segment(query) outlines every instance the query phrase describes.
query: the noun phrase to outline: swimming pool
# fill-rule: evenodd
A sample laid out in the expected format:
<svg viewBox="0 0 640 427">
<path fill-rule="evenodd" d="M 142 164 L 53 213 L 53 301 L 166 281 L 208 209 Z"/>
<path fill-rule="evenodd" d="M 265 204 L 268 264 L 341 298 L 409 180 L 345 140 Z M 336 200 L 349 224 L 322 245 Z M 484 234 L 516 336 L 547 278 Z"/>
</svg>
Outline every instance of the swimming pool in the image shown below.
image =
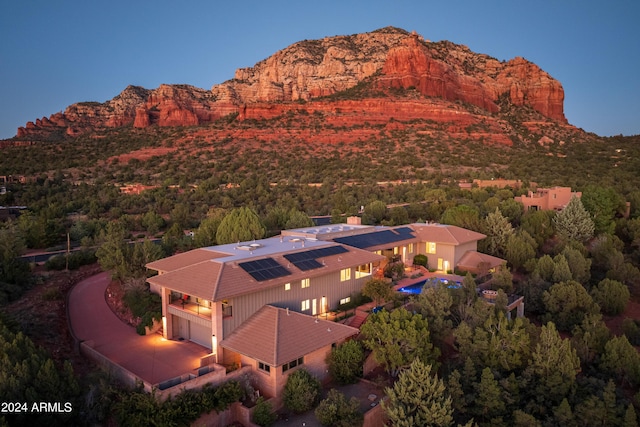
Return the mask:
<svg viewBox="0 0 640 427">
<path fill-rule="evenodd" d="M 398 291 L 403 293 L 412 294 L 416 295 L 421 293 L 425 285 L 429 282 L 430 286 L 437 280 L 442 283 L 446 284 L 449 289 L 456 289 L 461 287 L 461 283 L 457 281 L 454 281 L 443 278 L 433 277 L 435 278 L 426 279 L 417 283 L 399 288 Z"/>
</svg>

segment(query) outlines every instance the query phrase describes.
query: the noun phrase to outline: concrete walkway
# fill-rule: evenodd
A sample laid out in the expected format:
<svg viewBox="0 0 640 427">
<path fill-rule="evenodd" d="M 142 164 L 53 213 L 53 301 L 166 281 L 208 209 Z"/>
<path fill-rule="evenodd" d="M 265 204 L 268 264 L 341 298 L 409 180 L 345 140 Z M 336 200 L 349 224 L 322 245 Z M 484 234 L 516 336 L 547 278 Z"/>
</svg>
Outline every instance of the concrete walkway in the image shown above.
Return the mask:
<svg viewBox="0 0 640 427">
<path fill-rule="evenodd" d="M 187 373 L 195 373 L 200 366 L 200 358 L 208 354 L 210 350 L 191 342 L 166 340 L 159 334 L 144 336 L 138 335 L 134 328 L 124 323 L 112 312 L 105 299 L 105 292 L 110 282 L 110 275 L 106 272 L 88 278 L 79 283 L 73 288 L 69 297 L 69 314 L 71 328 L 80 341 L 93 341 L 93 348 L 103 355 L 151 384 L 157 384 L 165 380 Z"/>
</svg>

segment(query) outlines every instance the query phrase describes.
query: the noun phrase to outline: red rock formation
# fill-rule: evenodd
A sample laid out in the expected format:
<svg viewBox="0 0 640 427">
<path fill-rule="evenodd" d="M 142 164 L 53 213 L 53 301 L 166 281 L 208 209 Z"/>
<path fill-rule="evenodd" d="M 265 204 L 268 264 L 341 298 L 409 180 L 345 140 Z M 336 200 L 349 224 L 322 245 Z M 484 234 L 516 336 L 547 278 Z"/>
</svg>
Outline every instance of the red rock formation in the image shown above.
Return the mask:
<svg viewBox="0 0 640 427">
<path fill-rule="evenodd" d="M 335 120 L 345 126 L 367 123 L 388 123 L 390 119 L 403 120 L 429 119 L 441 122 L 454 122 L 460 130 L 470 123 L 480 122 L 469 110 L 450 101 L 462 101 L 491 113 L 499 113 L 504 96 L 515 105 L 528 105 L 546 117 L 564 123 L 562 85 L 534 64 L 519 57 L 504 63 L 488 56 L 471 52 L 467 47 L 448 42 L 428 43 L 418 35 L 394 28 L 385 28 L 371 33 L 332 37 L 296 43 L 251 67 L 237 70 L 233 79 L 206 90 L 187 85 L 162 85 L 152 90 L 131 86 L 106 103 L 88 102 L 70 105 L 64 112 L 30 122 L 18 129 L 17 137 L 35 139 L 60 130 L 71 136 L 98 129 L 128 126 L 143 128 L 150 126 L 194 126 L 209 123 L 235 112 L 240 120 L 273 118 L 300 109 L 299 101 L 310 101 L 303 107 L 310 112 L 320 111 L 326 114 L 328 124 Z M 360 88 L 358 99 L 346 100 L 313 99 Z M 415 88 L 417 98 L 393 97 L 393 90 Z M 367 96 L 379 90 L 388 91 L 387 97 Z M 350 114 L 335 114 L 339 109 Z M 510 143 L 509 137 L 499 138 Z"/>
</svg>

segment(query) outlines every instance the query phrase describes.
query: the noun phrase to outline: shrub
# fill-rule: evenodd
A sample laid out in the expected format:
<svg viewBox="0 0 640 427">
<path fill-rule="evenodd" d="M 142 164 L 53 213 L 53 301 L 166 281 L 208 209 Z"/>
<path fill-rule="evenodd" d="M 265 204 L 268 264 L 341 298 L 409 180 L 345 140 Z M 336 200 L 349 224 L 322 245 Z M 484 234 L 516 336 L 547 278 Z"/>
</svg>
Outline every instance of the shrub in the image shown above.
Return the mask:
<svg viewBox="0 0 640 427">
<path fill-rule="evenodd" d="M 422 254 L 418 254 L 414 256 L 413 263 L 414 265 L 418 265 L 423 266 L 428 269 L 428 258 L 426 255 Z"/>
<path fill-rule="evenodd" d="M 264 400 L 264 399 L 261 395 L 257 401 L 254 410 L 252 418 L 253 422 L 258 425 L 264 427 L 272 425 L 277 419 L 277 415 L 273 410 L 271 403 Z"/>
<path fill-rule="evenodd" d="M 321 388 L 320 381 L 313 376 L 305 369 L 301 369 L 290 374 L 285 385 L 283 396 L 284 405 L 293 412 L 300 413 L 310 410 L 317 404 L 320 396 Z"/>
<path fill-rule="evenodd" d="M 358 377 L 362 376 L 362 366 L 364 359 L 364 352 L 359 342 L 354 340 L 350 340 L 335 348 L 331 352 L 327 357 L 327 362 L 330 375 L 336 381 L 341 384 L 348 384 L 357 382 Z"/>
<path fill-rule="evenodd" d="M 342 393 L 335 389 L 331 389 L 328 394 L 326 399 L 322 400 L 315 411 L 315 415 L 319 422 L 324 426 L 330 426 L 334 427 L 343 426 L 361 426 L 363 422 L 363 416 L 359 411 L 359 400 L 353 396 L 348 402 Z"/>
</svg>

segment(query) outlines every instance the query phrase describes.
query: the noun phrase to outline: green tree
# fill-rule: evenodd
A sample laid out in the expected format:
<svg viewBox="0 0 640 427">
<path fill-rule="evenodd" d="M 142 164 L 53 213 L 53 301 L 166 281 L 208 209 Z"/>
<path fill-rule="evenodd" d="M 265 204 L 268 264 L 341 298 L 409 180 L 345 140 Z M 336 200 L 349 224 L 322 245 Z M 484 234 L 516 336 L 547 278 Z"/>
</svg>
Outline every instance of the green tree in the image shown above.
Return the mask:
<svg viewBox="0 0 640 427">
<path fill-rule="evenodd" d="M 564 255 L 560 254 L 554 257 L 554 270 L 552 276 L 552 281 L 555 283 L 563 282 L 571 280 L 573 276 L 568 263 Z"/>
<path fill-rule="evenodd" d="M 555 215 L 555 211 L 530 210 L 523 215 L 520 228 L 525 231 L 536 240 L 538 247 L 541 247 L 547 240 L 553 236 L 554 232 L 554 228 L 552 219 Z"/>
<path fill-rule="evenodd" d="M 142 217 L 142 224 L 146 231 L 152 235 L 154 235 L 159 232 L 159 230 L 165 226 L 165 222 L 163 218 L 154 210 L 150 210 Z"/>
<path fill-rule="evenodd" d="M 389 399 L 381 403 L 386 414 L 393 426 L 401 427 L 426 426 L 453 426 L 453 410 L 451 397 L 447 395 L 446 388 L 443 381 L 435 374 L 431 374 L 432 366 L 424 363 L 416 358 L 408 368 L 401 372 L 398 379 L 391 388 L 384 389 Z"/>
<path fill-rule="evenodd" d="M 554 224 L 558 235 L 567 241 L 571 240 L 575 240 L 580 242 L 584 242 L 591 238 L 594 234 L 595 226 L 590 214 L 585 209 L 580 198 L 573 196 L 569 202 L 554 218 Z"/>
<path fill-rule="evenodd" d="M 6 302 L 15 299 L 20 296 L 31 279 L 31 271 L 28 263 L 27 263 L 18 258 L 24 252 L 25 248 L 24 242 L 18 230 L 12 223 L 8 223 L 4 227 L 0 227 L 0 303 Z"/>
<path fill-rule="evenodd" d="M 397 206 L 389 209 L 389 218 L 392 225 L 400 225 L 409 223 L 409 217 L 408 212 L 406 208 L 402 206 Z"/>
<path fill-rule="evenodd" d="M 596 234 L 604 233 L 613 234 L 616 223 L 614 222 L 616 214 L 624 212 L 625 207 L 624 200 L 616 190 L 610 187 L 605 187 L 594 185 L 589 185 L 583 190 L 581 200 L 584 207 L 591 215 L 594 222 Z"/>
<path fill-rule="evenodd" d="M 560 426 L 573 427 L 578 427 L 572 410 L 567 398 L 563 398 L 560 404 L 553 409 L 553 420 L 556 425 Z"/>
<path fill-rule="evenodd" d="M 290 410 L 297 413 L 305 412 L 313 408 L 318 402 L 320 398 L 321 388 L 320 381 L 305 369 L 299 369 L 288 376 L 283 393 L 283 401 L 285 406 Z"/>
<path fill-rule="evenodd" d="M 450 319 L 453 302 L 453 297 L 445 284 L 436 279 L 431 283 L 427 282 L 418 296 L 416 300 L 416 308 L 428 322 L 432 338 L 438 342 L 442 342 L 452 329 L 452 322 Z"/>
<path fill-rule="evenodd" d="M 487 367 L 482 370 L 480 382 L 476 383 L 475 388 L 476 399 L 473 404 L 472 413 L 476 414 L 482 420 L 487 421 L 494 417 L 502 415 L 507 407 L 502 396 L 502 390 L 499 384 L 490 368 Z"/>
<path fill-rule="evenodd" d="M 203 247 L 217 245 L 216 237 L 217 231 L 226 213 L 225 209 L 215 209 L 210 211 L 207 217 L 203 219 L 194 234 L 193 240 L 196 247 Z"/>
<path fill-rule="evenodd" d="M 376 302 L 376 306 L 380 306 L 381 301 L 389 300 L 393 295 L 393 291 L 389 283 L 388 284 L 385 280 L 373 278 L 375 279 L 370 279 L 366 282 L 361 291 L 363 295 L 370 298 Z"/>
<path fill-rule="evenodd" d="M 636 414 L 635 410 L 632 404 L 629 404 L 626 409 L 622 425 L 624 427 L 638 427 L 637 415 Z"/>
<path fill-rule="evenodd" d="M 585 256 L 583 252 L 584 248 L 581 244 L 582 249 L 568 245 L 563 249 L 562 254 L 566 259 L 572 275 L 572 279 L 580 283 L 584 284 L 588 283 L 590 278 L 591 260 Z"/>
<path fill-rule="evenodd" d="M 365 357 L 363 349 L 359 341 L 354 340 L 350 340 L 333 349 L 327 357 L 327 363 L 329 372 L 332 378 L 340 384 L 346 384 L 355 383 L 362 374 L 362 367 Z"/>
<path fill-rule="evenodd" d="M 530 345 L 531 339 L 524 320 L 520 318 L 511 321 L 507 319 L 504 313 L 500 312 L 496 315 L 492 315 L 481 325 L 472 330 L 466 323 L 461 324 L 454 333 L 461 358 L 470 358 L 476 366 L 484 366 L 496 371 L 506 373 L 522 369 L 527 363 L 530 357 Z"/>
<path fill-rule="evenodd" d="M 284 229 L 294 229 L 299 228 L 310 227 L 314 225 L 313 221 L 307 214 L 296 209 L 292 208 L 288 213 L 288 218 L 285 224 Z"/>
<path fill-rule="evenodd" d="M 504 257 L 506 253 L 508 241 L 511 236 L 515 234 L 512 226 L 508 219 L 504 217 L 497 207 L 494 212 L 488 214 L 484 221 L 484 228 L 487 238 L 482 241 L 488 253 L 497 257 Z"/>
<path fill-rule="evenodd" d="M 366 205 L 364 209 L 363 216 L 364 221 L 362 222 L 373 224 L 378 224 L 386 217 L 387 213 L 387 208 L 384 202 L 379 200 L 375 200 Z"/>
<path fill-rule="evenodd" d="M 617 315 L 623 312 L 630 298 L 630 293 L 627 286 L 617 281 L 606 278 L 599 282 L 597 286 L 593 287 L 591 291 L 591 295 L 593 299 L 600 307 L 603 313 L 609 315 Z"/>
<path fill-rule="evenodd" d="M 581 284 L 574 281 L 568 281 L 555 284 L 547 291 L 543 292 L 543 300 L 547 312 L 546 319 L 555 322 L 559 330 L 569 331 L 575 326 L 581 323 L 586 315 L 599 313 L 599 307 Z"/>
<path fill-rule="evenodd" d="M 96 252 L 96 256 L 100 265 L 104 271 L 111 271 L 112 278 L 116 280 L 123 280 L 129 276 L 129 262 L 131 258 L 132 252 L 131 246 L 127 243 L 128 232 L 120 221 L 112 221 L 107 224 L 106 229 L 101 233 L 99 239 L 102 243 Z"/>
<path fill-rule="evenodd" d="M 440 222 L 444 224 L 453 225 L 475 231 L 480 231 L 482 228 L 482 222 L 479 215 L 479 211 L 475 208 L 467 205 L 456 205 L 458 206 L 451 207 L 445 210 L 440 219 Z"/>
<path fill-rule="evenodd" d="M 247 207 L 242 207 L 234 209 L 225 216 L 218 227 L 216 234 L 216 240 L 217 244 L 225 244 L 264 238 L 266 230 L 264 226 L 255 212 Z"/>
<path fill-rule="evenodd" d="M 504 257 L 515 270 L 516 270 L 525 265 L 528 260 L 535 259 L 537 243 L 526 231 L 519 231 L 510 235 L 507 241 Z"/>
<path fill-rule="evenodd" d="M 316 417 L 323 426 L 338 427 L 342 427 L 361 426 L 363 422 L 363 416 L 359 410 L 359 401 L 357 397 L 352 397 L 347 401 L 346 397 L 339 391 L 335 389 L 331 389 L 328 393 L 327 397 L 319 403 L 318 407 L 314 411 Z"/>
<path fill-rule="evenodd" d="M 580 325 L 575 326 L 572 331 L 571 342 L 582 362 L 585 364 L 593 363 L 598 356 L 603 353 L 605 345 L 610 338 L 610 333 L 609 329 L 604 322 L 601 314 L 587 314 L 584 318 Z"/>
<path fill-rule="evenodd" d="M 600 363 L 601 369 L 616 376 L 617 379 L 623 383 L 626 383 L 632 386 L 637 386 L 640 382 L 640 355 L 630 343 L 625 335 L 618 337 L 613 337 L 610 341 L 606 343 L 604 351 Z"/>
<path fill-rule="evenodd" d="M 427 321 L 419 314 L 412 314 L 402 307 L 391 312 L 384 310 L 369 316 L 368 320 L 361 328 L 361 332 L 364 338 L 363 343 L 368 349 L 372 350 L 375 360 L 379 363 L 393 376 L 397 376 L 400 370 L 410 364 L 413 360 L 418 358 L 427 363 L 435 363 L 439 355 L 439 349 L 435 348 L 431 342 Z"/>
<path fill-rule="evenodd" d="M 541 412 L 540 407 L 549 408 L 557 405 L 567 396 L 574 386 L 577 374 L 580 370 L 580 361 L 569 340 L 561 338 L 553 323 L 550 322 L 542 326 L 539 340 L 532 355 L 530 363 L 523 374 L 531 382 L 528 388 L 532 409 Z"/>
</svg>

